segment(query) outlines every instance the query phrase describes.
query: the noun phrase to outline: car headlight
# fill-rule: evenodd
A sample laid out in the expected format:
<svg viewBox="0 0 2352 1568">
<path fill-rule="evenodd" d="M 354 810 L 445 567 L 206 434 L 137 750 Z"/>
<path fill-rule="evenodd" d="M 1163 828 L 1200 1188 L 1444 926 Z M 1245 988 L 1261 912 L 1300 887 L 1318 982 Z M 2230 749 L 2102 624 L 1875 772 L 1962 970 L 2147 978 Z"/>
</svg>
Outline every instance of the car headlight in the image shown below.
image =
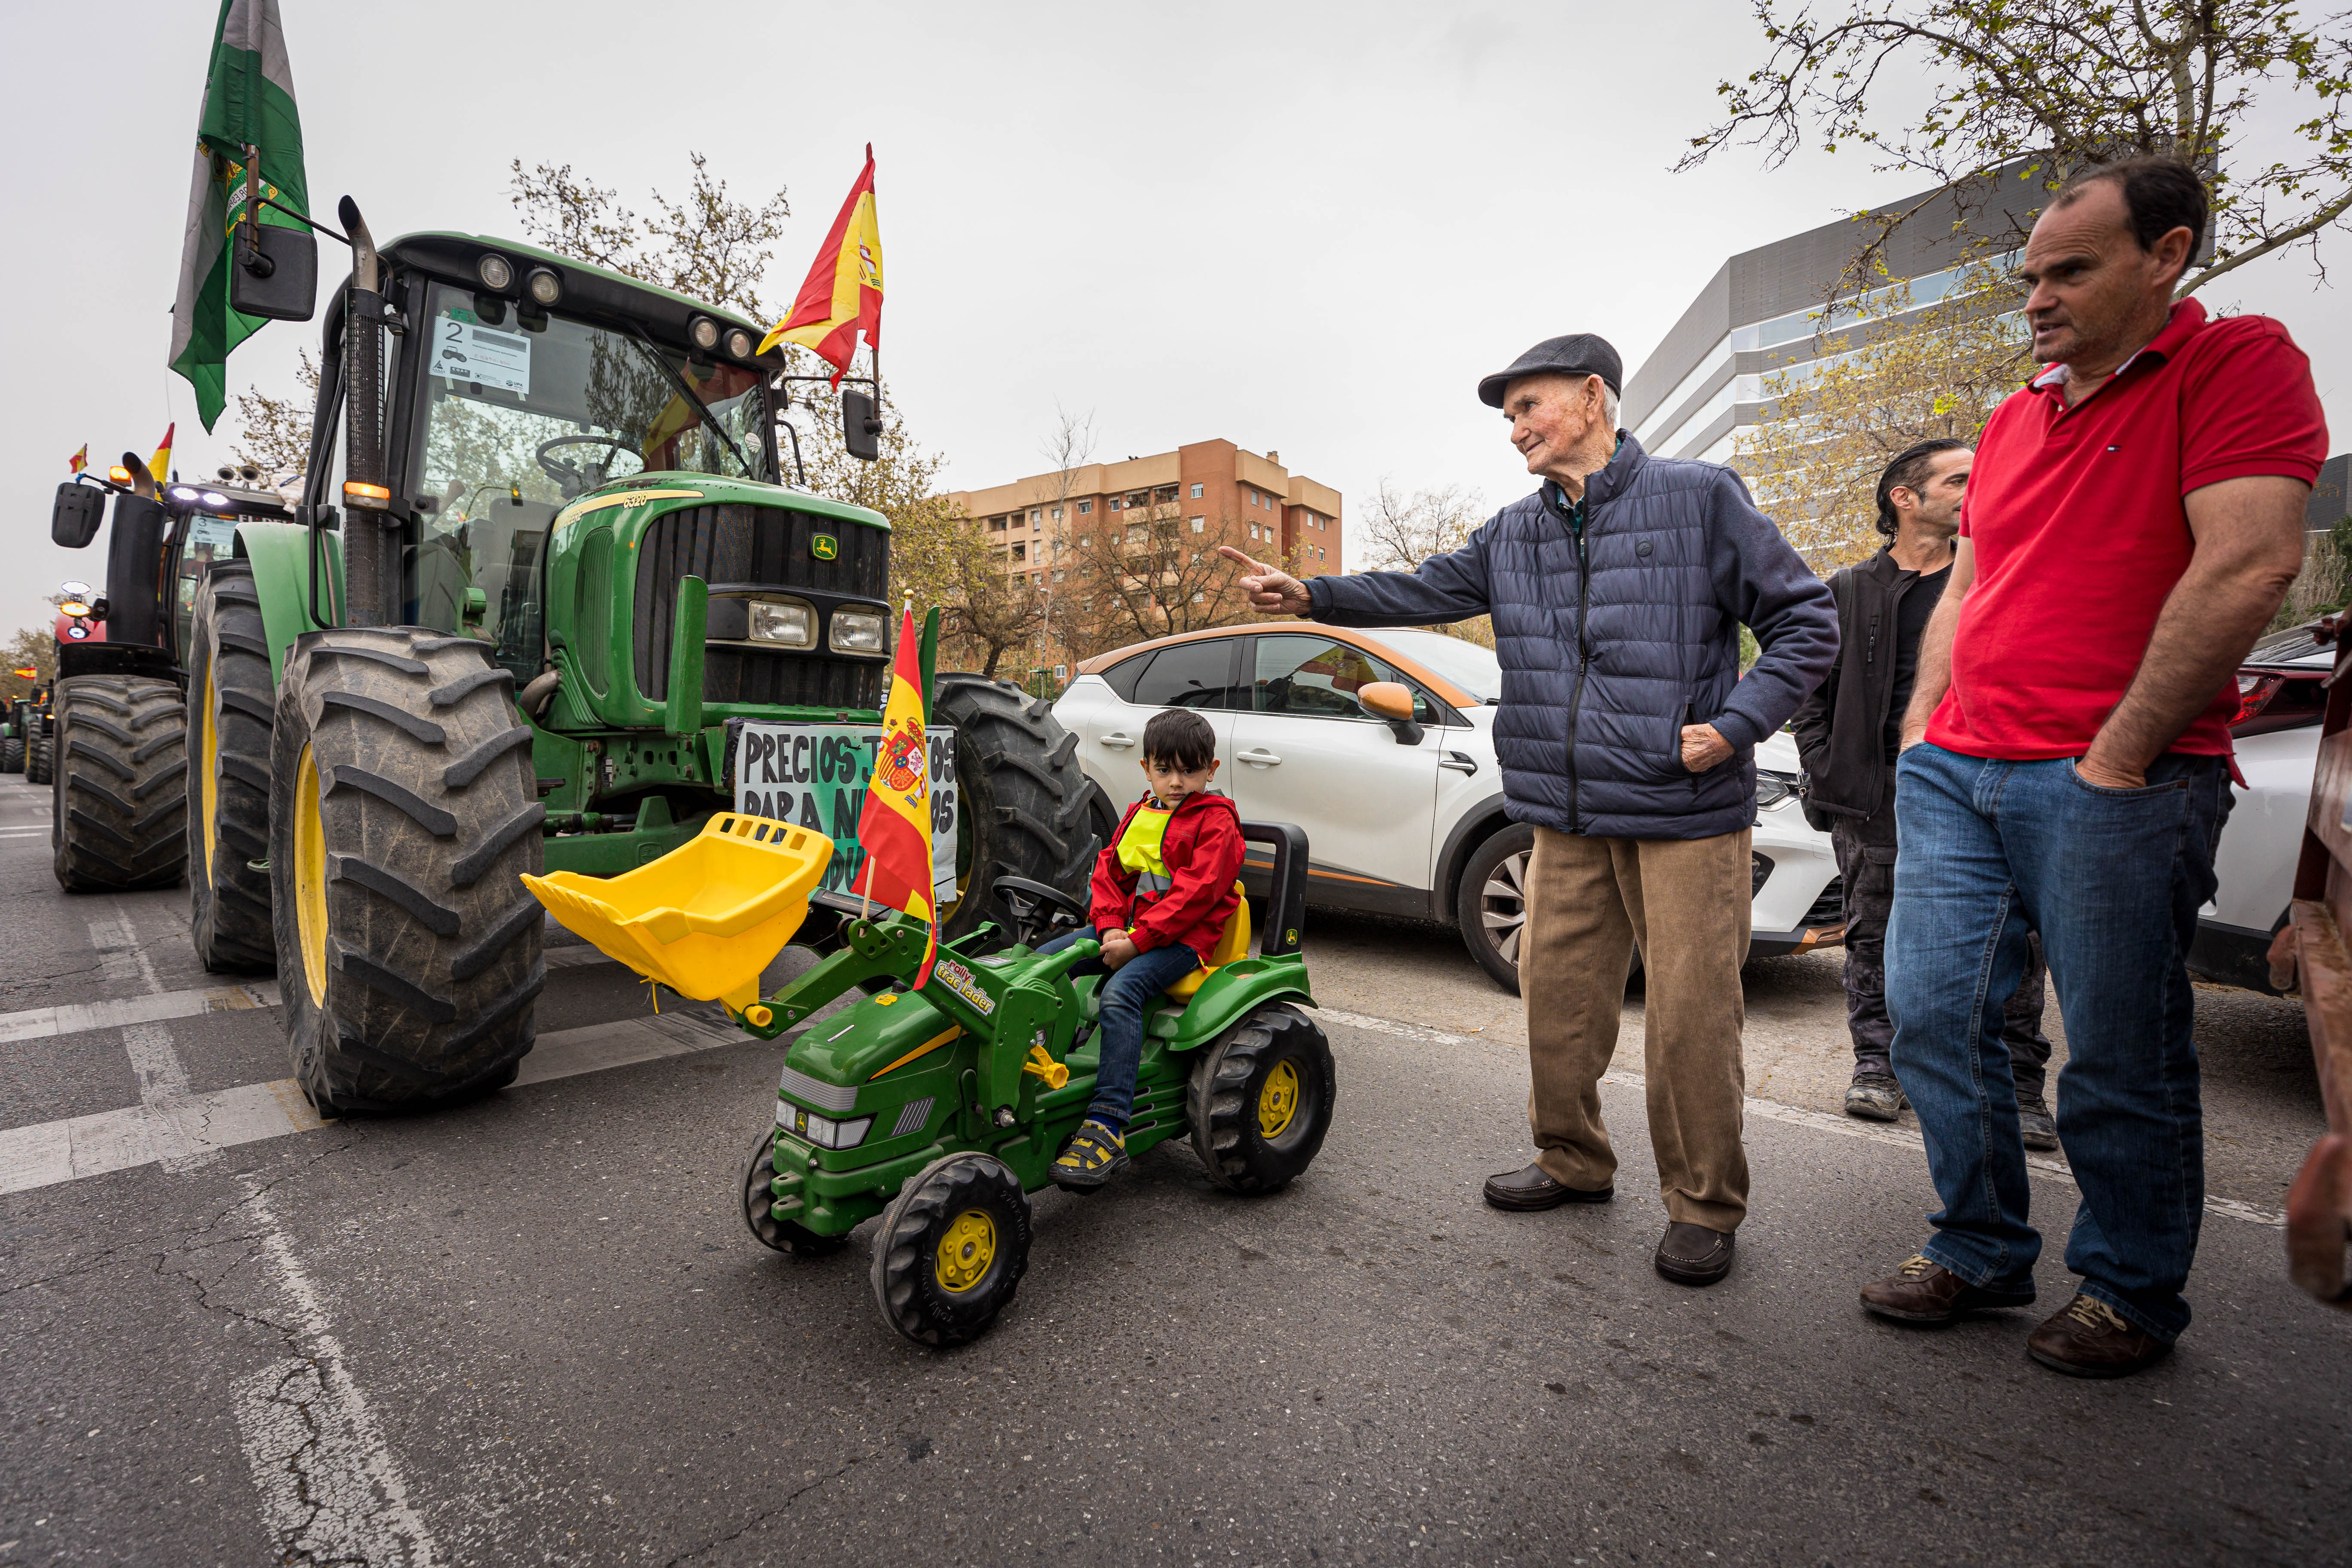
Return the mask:
<svg viewBox="0 0 2352 1568">
<path fill-rule="evenodd" d="M 885 619 L 880 614 L 845 609 L 835 611 L 831 621 L 830 643 L 833 651 L 854 653 L 879 653 L 884 651 Z"/>
<path fill-rule="evenodd" d="M 1783 807 L 1797 796 L 1797 780 L 1790 775 L 1759 769 L 1757 777 L 1757 804 L 1759 810 Z"/>
<path fill-rule="evenodd" d="M 812 607 L 804 603 L 754 600 L 748 605 L 748 637 L 753 640 L 802 648 L 814 647 L 814 616 Z"/>
<path fill-rule="evenodd" d="M 875 1118 L 871 1116 L 845 1120 L 830 1118 L 780 1100 L 776 1125 L 817 1146 L 832 1150 L 845 1150 L 856 1147 L 862 1142 Z"/>
</svg>

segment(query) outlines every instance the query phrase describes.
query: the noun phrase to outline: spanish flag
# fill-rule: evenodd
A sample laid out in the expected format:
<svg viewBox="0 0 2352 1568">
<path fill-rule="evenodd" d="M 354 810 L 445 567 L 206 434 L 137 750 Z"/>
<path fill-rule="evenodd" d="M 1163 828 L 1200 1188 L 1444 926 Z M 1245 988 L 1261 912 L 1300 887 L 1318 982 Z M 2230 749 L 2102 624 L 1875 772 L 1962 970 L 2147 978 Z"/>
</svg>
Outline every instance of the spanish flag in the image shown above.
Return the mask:
<svg viewBox="0 0 2352 1568">
<path fill-rule="evenodd" d="M 89 445 L 85 443 L 69 459 L 69 473 L 78 477 L 89 465 Z"/>
<path fill-rule="evenodd" d="M 878 350 L 879 317 L 884 289 L 882 258 L 876 205 L 874 156 L 868 143 L 864 169 L 836 217 L 787 317 L 776 324 L 759 346 L 762 353 L 782 340 L 803 345 L 836 368 L 832 384 L 836 386 L 855 358 L 857 333 L 862 328 L 868 350 Z"/>
<path fill-rule="evenodd" d="M 175 421 L 168 425 L 166 433 L 148 465 L 149 471 L 158 486 L 162 485 L 168 478 L 176 426 Z"/>
<path fill-rule="evenodd" d="M 919 989 L 929 977 L 937 951 L 937 919 L 933 904 L 930 778 L 916 633 L 910 609 L 906 610 L 894 659 L 881 735 L 858 826 L 857 842 L 864 854 L 861 895 L 929 923 L 930 937 L 919 974 L 910 989 Z"/>
</svg>

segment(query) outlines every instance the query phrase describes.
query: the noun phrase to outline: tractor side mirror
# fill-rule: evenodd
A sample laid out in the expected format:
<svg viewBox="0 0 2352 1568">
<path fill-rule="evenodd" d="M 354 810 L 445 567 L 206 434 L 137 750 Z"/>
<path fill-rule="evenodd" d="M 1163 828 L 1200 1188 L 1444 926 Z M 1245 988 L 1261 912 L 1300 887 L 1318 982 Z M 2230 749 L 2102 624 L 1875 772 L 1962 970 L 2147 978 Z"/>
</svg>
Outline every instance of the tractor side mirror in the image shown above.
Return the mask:
<svg viewBox="0 0 2352 1568">
<path fill-rule="evenodd" d="M 317 289 L 316 238 L 309 230 L 267 225 L 251 226 L 238 223 L 229 279 L 230 309 L 246 315 L 268 320 L 303 321 L 314 315 Z M 255 243 L 245 241 L 249 231 Z"/>
<path fill-rule="evenodd" d="M 1423 727 L 1414 720 L 1414 699 L 1410 689 L 1400 682 L 1378 681 L 1365 684 L 1356 693 L 1359 705 L 1369 716 L 1388 722 L 1400 744 L 1418 745 L 1423 738 Z"/>
<path fill-rule="evenodd" d="M 92 542 L 101 521 L 106 491 L 100 488 L 68 481 L 58 486 L 53 506 L 52 536 L 54 544 L 69 549 L 86 548 Z"/>
<path fill-rule="evenodd" d="M 856 391 L 845 391 L 840 396 L 845 446 L 851 457 L 866 461 L 877 461 L 879 455 L 879 437 L 883 428 L 873 395 Z"/>
</svg>

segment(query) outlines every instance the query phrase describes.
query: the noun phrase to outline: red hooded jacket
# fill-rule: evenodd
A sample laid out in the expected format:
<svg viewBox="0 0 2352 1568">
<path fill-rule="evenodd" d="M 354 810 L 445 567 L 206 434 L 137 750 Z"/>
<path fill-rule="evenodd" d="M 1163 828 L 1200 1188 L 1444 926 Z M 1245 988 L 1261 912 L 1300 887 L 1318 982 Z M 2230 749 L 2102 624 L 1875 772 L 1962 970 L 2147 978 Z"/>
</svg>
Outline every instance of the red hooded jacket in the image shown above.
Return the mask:
<svg viewBox="0 0 2352 1568">
<path fill-rule="evenodd" d="M 1192 948 L 1206 963 L 1240 898 L 1234 888 L 1244 857 L 1237 807 L 1229 796 L 1201 792 L 1185 798 L 1171 815 L 1160 847 L 1172 886 L 1162 894 L 1137 893 L 1138 874 L 1120 865 L 1117 847 L 1138 810 L 1154 798 L 1148 794 L 1129 807 L 1110 842 L 1099 855 L 1090 885 L 1091 915 L 1097 930 L 1131 928 L 1136 947 L 1145 951 L 1180 942 Z"/>
</svg>

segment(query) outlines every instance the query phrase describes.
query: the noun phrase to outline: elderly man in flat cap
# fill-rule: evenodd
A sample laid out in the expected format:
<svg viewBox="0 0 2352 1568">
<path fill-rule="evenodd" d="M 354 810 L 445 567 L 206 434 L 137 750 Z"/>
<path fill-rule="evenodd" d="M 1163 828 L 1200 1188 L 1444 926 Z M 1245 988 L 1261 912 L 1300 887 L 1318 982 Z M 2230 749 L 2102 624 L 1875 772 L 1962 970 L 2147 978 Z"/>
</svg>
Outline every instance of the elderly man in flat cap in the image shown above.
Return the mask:
<svg viewBox="0 0 2352 1568">
<path fill-rule="evenodd" d="M 1626 980 L 1637 948 L 1645 968 L 1646 1106 L 1668 1224 L 1654 1258 L 1659 1273 L 1686 1286 L 1710 1285 L 1728 1273 L 1749 1183 L 1742 1140 L 1741 969 L 1749 938 L 1755 745 L 1783 725 L 1833 664 L 1839 640 L 1832 596 L 1726 467 L 1653 457 L 1617 426 L 1622 362 L 1606 341 L 1581 333 L 1545 341 L 1478 385 L 1481 401 L 1502 411 L 1538 490 L 1502 510 L 1456 551 L 1406 572 L 1319 576 L 1307 584 L 1227 549 L 1251 570 L 1241 581 L 1257 606 L 1358 627 L 1424 625 L 1492 615 L 1504 689 L 1494 729 L 1509 816 L 1535 827 L 1519 969 L 1531 1049 L 1533 1163 L 1487 1181 L 1485 1199 L 1498 1209 L 1529 1211 L 1612 1199 L 1617 1162 L 1600 1113 L 1598 1084 L 1616 1048 Z M 1752 630 L 1761 656 L 1742 679 L 1739 628 Z"/>
</svg>

